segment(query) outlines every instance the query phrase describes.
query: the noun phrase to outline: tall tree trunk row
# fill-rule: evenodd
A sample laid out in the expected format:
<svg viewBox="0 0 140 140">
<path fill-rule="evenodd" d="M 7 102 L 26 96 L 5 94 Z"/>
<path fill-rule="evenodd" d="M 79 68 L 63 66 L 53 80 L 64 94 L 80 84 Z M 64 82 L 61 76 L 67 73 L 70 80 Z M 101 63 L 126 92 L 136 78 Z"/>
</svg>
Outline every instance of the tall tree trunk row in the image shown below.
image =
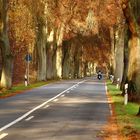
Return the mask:
<svg viewBox="0 0 140 140">
<path fill-rule="evenodd" d="M 129 1 L 124 1 L 123 5 L 124 4 L 125 6 L 123 7 L 123 11 L 130 31 L 131 36 L 129 38 L 129 44 L 128 44 L 130 49 L 128 50 L 130 51 L 129 55 L 128 72 L 127 77 L 128 75 L 129 89 L 128 88 L 129 95 L 129 99 L 132 100 L 134 99 L 132 98 L 139 99 L 136 97 L 139 97 L 140 93 L 140 85 L 139 87 L 140 79 L 140 27 L 138 23 L 138 20 L 140 16 L 140 1 L 138 0 L 135 1 L 131 0 Z"/>
</svg>

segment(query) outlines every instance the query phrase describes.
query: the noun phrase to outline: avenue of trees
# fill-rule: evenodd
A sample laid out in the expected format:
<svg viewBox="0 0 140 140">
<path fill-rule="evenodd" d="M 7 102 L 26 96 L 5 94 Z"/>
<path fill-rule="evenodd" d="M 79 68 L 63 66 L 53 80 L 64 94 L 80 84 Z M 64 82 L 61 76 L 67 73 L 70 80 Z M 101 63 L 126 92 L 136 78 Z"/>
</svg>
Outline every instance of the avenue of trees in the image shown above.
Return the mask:
<svg viewBox="0 0 140 140">
<path fill-rule="evenodd" d="M 45 81 L 49 79 L 70 78 L 81 78 L 85 76 L 89 76 L 96 73 L 96 67 L 101 69 L 106 73 L 115 75 L 115 82 L 119 77 L 121 84 L 121 89 L 123 90 L 125 82 L 129 83 L 129 89 L 128 89 L 130 100 L 136 100 L 140 101 L 140 0 L 94 0 L 96 1 L 88 0 L 84 1 L 80 0 L 39 0 L 36 2 L 33 0 L 0 0 L 0 76 L 1 80 L 0 83 L 1 87 L 11 88 L 14 83 L 23 82 L 25 73 L 27 75 L 27 62 L 25 61 L 25 57 L 28 53 L 32 56 L 32 60 L 30 63 L 30 79 L 33 81 Z"/>
</svg>

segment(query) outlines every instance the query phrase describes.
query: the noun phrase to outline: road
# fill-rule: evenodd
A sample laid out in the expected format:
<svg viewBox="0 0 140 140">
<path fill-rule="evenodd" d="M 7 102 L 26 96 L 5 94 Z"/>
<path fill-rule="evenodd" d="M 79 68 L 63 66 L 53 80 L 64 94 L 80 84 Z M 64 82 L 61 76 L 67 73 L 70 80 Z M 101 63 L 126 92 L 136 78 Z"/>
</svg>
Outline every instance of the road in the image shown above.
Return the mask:
<svg viewBox="0 0 140 140">
<path fill-rule="evenodd" d="M 85 78 L 87 79 L 73 80 L 65 80 L 37 88 L 33 90 L 27 91 L 25 93 L 21 94 L 5 99 L 0 99 L 0 139 L 7 140 L 102 140 L 103 138 L 99 136 L 103 130 L 103 128 L 108 122 L 110 115 L 109 105 L 108 104 L 106 94 L 106 90 L 104 81 L 99 81 L 94 78 Z"/>
</svg>

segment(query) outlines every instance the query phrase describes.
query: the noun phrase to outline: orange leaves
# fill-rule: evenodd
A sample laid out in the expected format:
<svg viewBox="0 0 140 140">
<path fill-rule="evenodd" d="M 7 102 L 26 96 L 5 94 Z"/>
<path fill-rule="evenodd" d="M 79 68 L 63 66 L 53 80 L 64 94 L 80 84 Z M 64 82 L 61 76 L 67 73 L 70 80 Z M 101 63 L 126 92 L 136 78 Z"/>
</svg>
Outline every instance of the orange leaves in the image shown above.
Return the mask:
<svg viewBox="0 0 140 140">
<path fill-rule="evenodd" d="M 114 26 L 112 25 L 116 24 L 117 20 L 118 17 L 123 16 L 122 9 L 121 11 L 121 6 L 119 2 L 120 1 L 110 0 L 105 0 L 104 4 L 101 4 L 100 2 L 100 11 L 99 16 L 100 14 L 100 20 L 105 24 L 108 26 Z"/>
<path fill-rule="evenodd" d="M 14 1 L 16 0 L 10 0 L 9 5 L 8 16 L 9 14 L 9 34 L 10 42 L 13 54 L 14 55 L 15 55 L 21 51 L 24 50 L 28 51 L 27 50 L 29 45 L 34 43 L 35 36 L 35 32 L 33 28 L 33 21 L 32 16 L 28 8 L 24 4 L 22 0 Z"/>
<path fill-rule="evenodd" d="M 96 56 L 93 52 L 97 52 L 97 57 L 100 56 L 102 52 L 98 46 L 106 46 L 102 48 L 105 51 L 109 45 L 109 34 L 106 30 L 111 26 L 116 25 L 117 17 L 121 14 L 121 10 L 117 1 L 118 0 L 60 0 L 39 0 L 36 2 L 33 0 L 9 0 L 9 24 L 10 28 L 9 29 L 10 41 L 12 45 L 13 50 L 21 50 L 23 47 L 26 51 L 30 45 L 35 43 L 37 31 L 39 30 L 39 25 L 45 25 L 48 35 L 52 28 L 59 31 L 60 25 L 64 25 L 64 36 L 63 40 L 70 40 L 70 39 L 78 36 L 84 45 L 88 44 L 89 49 L 87 49 L 86 55 L 87 57 L 89 52 L 91 60 L 93 55 Z"/>
</svg>

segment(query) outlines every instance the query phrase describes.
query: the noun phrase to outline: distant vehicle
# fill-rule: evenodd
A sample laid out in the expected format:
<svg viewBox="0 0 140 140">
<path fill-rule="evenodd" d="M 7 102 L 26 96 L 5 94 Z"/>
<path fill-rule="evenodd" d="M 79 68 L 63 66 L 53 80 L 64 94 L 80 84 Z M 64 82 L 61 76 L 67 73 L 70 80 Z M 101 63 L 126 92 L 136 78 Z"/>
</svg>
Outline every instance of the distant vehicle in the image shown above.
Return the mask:
<svg viewBox="0 0 140 140">
<path fill-rule="evenodd" d="M 102 78 L 102 74 L 100 70 L 97 75 L 97 79 L 101 80 Z"/>
</svg>

